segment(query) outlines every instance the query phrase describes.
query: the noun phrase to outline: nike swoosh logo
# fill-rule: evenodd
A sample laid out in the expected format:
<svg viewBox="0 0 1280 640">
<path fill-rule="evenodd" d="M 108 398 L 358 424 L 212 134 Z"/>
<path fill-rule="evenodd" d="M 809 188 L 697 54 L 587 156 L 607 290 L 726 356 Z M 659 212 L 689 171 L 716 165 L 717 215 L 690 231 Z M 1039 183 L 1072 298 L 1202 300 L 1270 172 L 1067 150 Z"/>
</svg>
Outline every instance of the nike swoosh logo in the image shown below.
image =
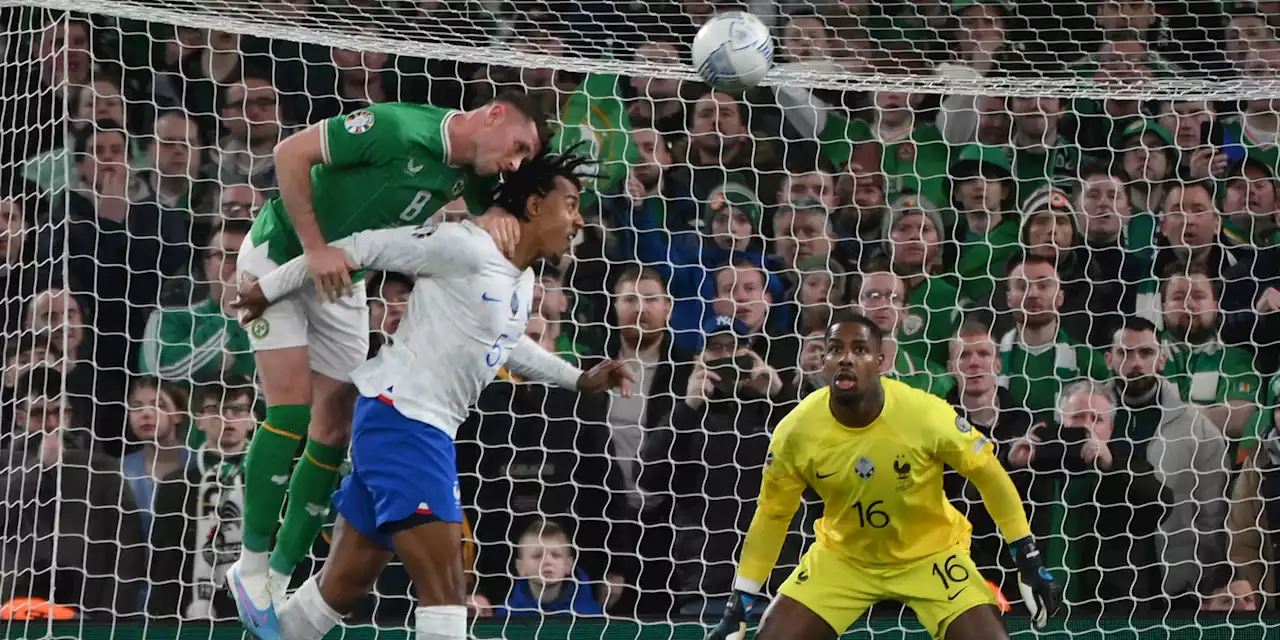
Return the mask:
<svg viewBox="0 0 1280 640">
<path fill-rule="evenodd" d="M 239 599 L 249 606 L 247 606 L 251 623 L 255 626 L 264 626 L 267 620 L 267 611 L 256 607 L 244 587 L 237 570 L 235 578 L 235 583 Z"/>
<path fill-rule="evenodd" d="M 948 596 L 948 601 L 952 601 L 953 600 L 964 592 L 968 587 L 964 588 L 952 595 Z"/>
<path fill-rule="evenodd" d="M 817 479 L 824 479 L 835 475 L 839 472 L 831 472 L 833 473 L 823 474 L 816 474 Z"/>
<path fill-rule="evenodd" d="M 501 302 L 499 299 L 491 297 L 486 293 L 482 293 L 482 300 L 488 302 Z"/>
</svg>

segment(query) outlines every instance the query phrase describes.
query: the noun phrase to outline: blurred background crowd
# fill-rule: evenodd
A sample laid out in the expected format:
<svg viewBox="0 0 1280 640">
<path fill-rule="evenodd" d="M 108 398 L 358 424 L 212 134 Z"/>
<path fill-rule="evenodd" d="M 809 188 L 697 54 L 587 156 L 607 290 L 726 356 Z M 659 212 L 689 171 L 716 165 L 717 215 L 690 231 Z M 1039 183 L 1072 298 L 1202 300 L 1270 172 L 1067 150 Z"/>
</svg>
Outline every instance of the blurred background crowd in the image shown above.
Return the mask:
<svg viewBox="0 0 1280 640">
<path fill-rule="evenodd" d="M 1280 516 L 1280 442 L 1275 434 L 1280 336 L 1280 101 L 1147 101 L 955 95 L 944 92 L 949 79 L 1060 77 L 1126 83 L 1155 78 L 1274 78 L 1280 61 L 1280 2 L 906 0 L 811 3 L 660 1 L 277 0 L 236 6 L 281 25 L 457 45 L 500 44 L 521 52 L 678 64 L 697 25 L 718 10 L 751 9 L 775 27 L 783 69 L 936 77 L 939 93 L 809 91 L 792 85 L 729 95 L 692 82 L 408 57 L 107 17 L 4 7 L 5 95 L 0 100 L 0 311 L 3 333 L 0 600 L 32 594 L 94 617 L 235 618 L 221 575 L 239 553 L 243 455 L 261 411 L 247 337 L 232 312 L 236 255 L 257 209 L 276 193 L 272 147 L 300 127 L 368 105 L 399 100 L 470 109 L 511 85 L 526 88 L 556 114 L 557 145 L 587 141 L 600 169 L 584 194 L 585 229 L 564 261 L 539 264 L 530 337 L 574 363 L 623 358 L 639 382 L 635 397 L 588 397 L 499 375 L 457 437 L 475 616 L 598 614 L 646 618 L 718 614 L 731 588 L 737 553 L 753 510 L 771 430 L 806 394 L 822 387 L 823 328 L 837 310 L 864 312 L 889 335 L 882 373 L 946 399 L 998 445 L 1075 617 L 1269 608 Z M 997 590 L 1018 601 L 1007 554 L 974 489 L 950 476 L 947 494 L 974 522 L 973 556 Z M 413 280 L 387 272 L 369 280 L 374 350 L 399 327 Z M 406 575 L 392 567 L 358 618 L 401 625 L 412 608 Z M 784 578 L 810 539 L 822 505 L 810 495 L 797 514 L 774 581 Z M 211 5 L 173 1 L 162 6 L 207 11 Z"/>
</svg>

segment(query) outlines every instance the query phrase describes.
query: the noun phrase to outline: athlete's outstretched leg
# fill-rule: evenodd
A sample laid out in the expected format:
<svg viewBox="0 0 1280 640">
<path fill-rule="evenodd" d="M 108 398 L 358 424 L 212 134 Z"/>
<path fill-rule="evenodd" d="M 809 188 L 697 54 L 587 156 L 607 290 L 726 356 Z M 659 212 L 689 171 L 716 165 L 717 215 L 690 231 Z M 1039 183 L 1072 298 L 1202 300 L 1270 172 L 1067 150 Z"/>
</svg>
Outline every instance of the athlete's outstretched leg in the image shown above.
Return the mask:
<svg viewBox="0 0 1280 640">
<path fill-rule="evenodd" d="M 415 612 L 416 640 L 465 640 L 467 633 L 466 608 L 464 604 L 465 590 L 465 578 L 461 558 L 461 523 L 436 520 L 402 528 L 392 535 L 393 544 L 417 590 L 418 606 Z"/>
<path fill-rule="evenodd" d="M 767 608 L 755 637 L 759 640 L 834 640 L 839 635 L 824 619 L 803 604 L 780 593 Z"/>
<path fill-rule="evenodd" d="M 979 605 L 963 612 L 958 615 L 945 626 L 945 640 L 1006 640 L 1010 637 L 1005 626 L 998 608 L 993 605 Z"/>
<path fill-rule="evenodd" d="M 228 575 L 241 620 L 250 632 L 262 640 L 277 640 L 278 632 L 273 595 L 283 595 L 270 584 L 269 554 L 288 486 L 294 459 L 306 434 L 310 420 L 311 389 L 307 376 L 298 376 L 295 372 L 309 370 L 308 348 L 296 346 L 255 352 L 255 356 L 267 404 L 266 418 L 253 438 L 246 460 L 244 531 L 241 557 L 232 567 Z M 272 330 L 251 327 L 250 331 L 266 335 Z"/>
<path fill-rule="evenodd" d="M 340 467 L 345 459 L 351 429 L 353 406 L 358 395 L 351 384 L 312 371 L 310 378 L 313 401 L 305 451 L 293 471 L 288 490 L 289 499 L 270 562 L 272 585 L 287 585 L 297 565 L 307 556 L 324 524 L 332 495 L 337 486 Z"/>
<path fill-rule="evenodd" d="M 372 589 L 380 573 L 392 557 L 392 551 L 359 531 L 340 517 L 336 525 L 332 550 L 320 574 L 312 576 L 279 610 L 281 636 L 286 640 L 320 640 L 347 615 L 351 613 Z"/>
</svg>

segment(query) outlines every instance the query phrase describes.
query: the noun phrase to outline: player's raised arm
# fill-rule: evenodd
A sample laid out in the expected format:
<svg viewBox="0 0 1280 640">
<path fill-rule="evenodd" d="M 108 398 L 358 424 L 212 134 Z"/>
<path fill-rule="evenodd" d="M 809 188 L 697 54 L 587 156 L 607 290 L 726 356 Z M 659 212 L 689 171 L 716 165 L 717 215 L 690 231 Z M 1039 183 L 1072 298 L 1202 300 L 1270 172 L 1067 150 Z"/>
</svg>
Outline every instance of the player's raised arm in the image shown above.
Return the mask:
<svg viewBox="0 0 1280 640">
<path fill-rule="evenodd" d="M 326 149 L 327 131 L 330 124 L 327 120 L 312 125 L 300 132 L 281 141 L 275 148 L 275 164 L 280 196 L 301 243 L 311 271 L 322 294 L 331 298 L 349 294 L 352 286 L 349 272 L 352 268 L 342 251 L 327 245 L 316 218 L 311 179 L 312 167 L 328 162 Z"/>
<path fill-rule="evenodd" d="M 795 444 L 788 441 L 793 424 L 789 416 L 780 423 L 770 444 L 755 512 L 744 541 L 733 594 L 720 622 L 710 635 L 708 640 L 723 640 L 731 635 L 745 632 L 746 621 L 774 567 L 783 545 L 791 522 L 798 508 L 807 483 L 795 465 L 792 450 Z"/>
<path fill-rule="evenodd" d="M 973 483 L 979 492 L 988 512 L 1008 544 L 1016 562 L 1021 576 L 1019 587 L 1033 622 L 1042 628 L 1061 605 L 1062 590 L 1044 566 L 1032 535 L 1019 492 L 994 453 L 994 445 L 985 436 L 981 436 L 967 421 L 951 409 L 941 414 L 952 422 L 938 427 L 940 434 L 935 455 Z"/>
</svg>

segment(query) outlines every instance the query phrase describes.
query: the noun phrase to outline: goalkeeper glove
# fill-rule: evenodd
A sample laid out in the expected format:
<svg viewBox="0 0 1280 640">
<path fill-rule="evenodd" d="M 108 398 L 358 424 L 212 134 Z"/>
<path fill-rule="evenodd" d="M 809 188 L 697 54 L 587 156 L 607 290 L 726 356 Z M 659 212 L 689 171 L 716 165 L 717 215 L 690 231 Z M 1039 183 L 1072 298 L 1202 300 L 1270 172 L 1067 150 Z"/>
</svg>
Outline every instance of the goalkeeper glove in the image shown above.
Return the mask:
<svg viewBox="0 0 1280 640">
<path fill-rule="evenodd" d="M 1031 537 L 1027 536 L 1011 543 L 1010 550 L 1020 575 L 1019 589 L 1032 621 L 1037 628 L 1043 628 L 1047 623 L 1049 617 L 1057 612 L 1061 605 L 1062 597 L 1062 589 L 1054 580 L 1053 576 L 1042 564 L 1039 551 Z"/>
<path fill-rule="evenodd" d="M 736 590 L 730 598 L 720 621 L 711 631 L 707 640 L 739 640 L 745 637 L 747 627 L 746 621 L 753 611 L 758 595 L 739 590 Z"/>
</svg>

